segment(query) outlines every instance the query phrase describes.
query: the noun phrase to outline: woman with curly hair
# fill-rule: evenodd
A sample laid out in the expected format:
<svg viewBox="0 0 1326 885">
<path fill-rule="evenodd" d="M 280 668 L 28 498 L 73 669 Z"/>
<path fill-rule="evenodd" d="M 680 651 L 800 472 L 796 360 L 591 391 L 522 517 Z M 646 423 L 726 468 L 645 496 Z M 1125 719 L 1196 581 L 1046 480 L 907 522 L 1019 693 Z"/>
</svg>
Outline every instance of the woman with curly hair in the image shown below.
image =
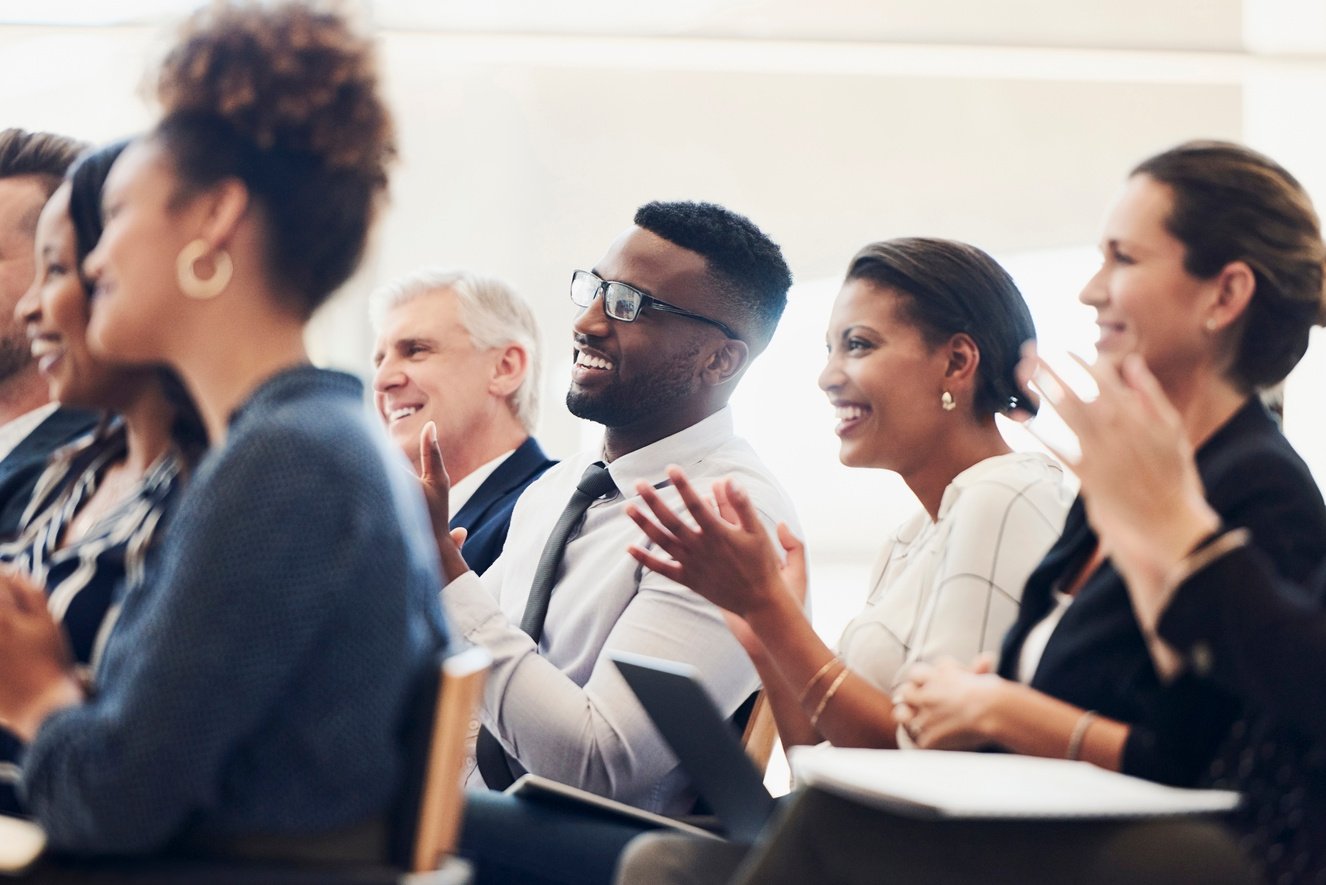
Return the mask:
<svg viewBox="0 0 1326 885">
<path fill-rule="evenodd" d="M 124 363 L 165 364 L 177 371 L 198 403 L 213 448 L 199 466 L 143 588 L 127 600 L 102 656 L 96 693 L 89 696 L 69 667 L 39 591 L 15 577 L 0 582 L 0 716 L 27 742 L 20 791 L 53 847 L 69 853 L 144 854 L 171 844 L 213 853 L 298 855 L 313 845 L 336 845 L 343 856 L 383 857 L 386 817 L 403 776 L 400 737 L 409 686 L 446 642 L 435 550 L 422 497 L 363 408 L 359 381 L 309 366 L 302 330 L 310 315 L 352 272 L 361 256 L 394 150 L 390 120 L 379 95 L 371 47 L 341 17 L 305 4 L 222 4 L 195 14 L 160 68 L 155 87 L 164 115 L 153 131 L 127 148 L 110 173 L 103 196 L 105 232 L 85 266 L 96 287 L 88 335 L 94 350 Z"/>
<path fill-rule="evenodd" d="M 91 683 L 107 630 L 114 621 L 121 599 L 141 585 L 147 559 L 187 476 L 206 446 L 206 435 L 195 407 L 170 370 L 151 366 L 125 366 L 96 357 L 88 350 L 86 330 L 90 312 L 90 285 L 79 269 L 101 235 L 101 190 L 109 169 L 126 145 L 120 141 L 79 158 L 41 213 L 35 233 L 36 275 L 32 286 L 15 305 L 16 318 L 24 324 L 34 357 L 55 402 L 103 414 L 94 430 L 56 451 L 36 478 L 31 492 L 5 504 L 14 514 L 15 535 L 0 542 L 0 562 L 20 568 L 44 586 L 52 616 L 61 624 L 74 663 Z M 21 812 L 14 785 L 21 745 L 9 731 L 0 726 L 0 814 Z"/>
</svg>

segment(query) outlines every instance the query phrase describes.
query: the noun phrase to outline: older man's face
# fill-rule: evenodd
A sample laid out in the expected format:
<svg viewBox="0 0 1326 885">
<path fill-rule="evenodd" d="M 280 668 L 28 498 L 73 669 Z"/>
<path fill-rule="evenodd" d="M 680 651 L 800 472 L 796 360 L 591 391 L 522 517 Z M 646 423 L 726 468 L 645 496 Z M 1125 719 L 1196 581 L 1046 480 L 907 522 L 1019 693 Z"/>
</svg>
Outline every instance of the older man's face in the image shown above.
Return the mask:
<svg viewBox="0 0 1326 885">
<path fill-rule="evenodd" d="M 46 191 L 40 180 L 32 175 L 0 179 L 0 382 L 14 375 L 30 363 L 29 347 L 22 326 L 14 317 L 15 305 L 31 284 L 35 275 L 34 254 L 34 237 L 36 222 L 46 198 Z"/>
</svg>

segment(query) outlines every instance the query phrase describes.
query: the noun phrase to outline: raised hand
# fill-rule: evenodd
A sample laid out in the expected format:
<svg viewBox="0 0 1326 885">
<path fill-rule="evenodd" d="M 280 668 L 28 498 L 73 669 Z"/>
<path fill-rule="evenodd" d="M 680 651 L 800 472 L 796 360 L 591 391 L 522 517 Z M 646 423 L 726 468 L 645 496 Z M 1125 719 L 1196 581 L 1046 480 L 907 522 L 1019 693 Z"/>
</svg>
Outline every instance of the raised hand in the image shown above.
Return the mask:
<svg viewBox="0 0 1326 885">
<path fill-rule="evenodd" d="M 648 484 L 640 483 L 636 489 L 653 516 L 630 504 L 625 512 L 669 559 L 632 544 L 627 552 L 641 564 L 688 587 L 723 608 L 742 617 L 768 601 L 772 593 L 788 593 L 801 600 L 805 596 L 804 550 L 785 525 L 779 527 L 780 540 L 788 551 L 789 565 L 782 564 L 747 494 L 731 479 L 720 480 L 714 487 L 715 504 L 704 501 L 679 468 L 670 467 L 668 473 L 696 527 L 692 528 Z"/>
<path fill-rule="evenodd" d="M 1034 351 L 1026 354 L 1018 372 L 1050 402 L 1077 436 L 1081 454 L 1075 461 L 1055 452 L 1081 479 L 1087 514 L 1116 566 L 1128 577 L 1153 585 L 1202 538 L 1219 526 L 1219 518 L 1207 504 L 1182 421 L 1140 356 L 1128 355 L 1117 368 L 1106 360 L 1094 366 L 1074 357 L 1092 376 L 1100 391 L 1095 401 L 1085 402 Z"/>
<path fill-rule="evenodd" d="M 449 498 L 450 480 L 444 465 L 435 422 L 429 420 L 421 431 L 420 442 L 420 464 L 419 477 L 427 506 L 445 577 L 450 581 L 469 570 L 461 552 L 461 546 L 466 536 L 465 528 L 450 529 Z"/>
<path fill-rule="evenodd" d="M 48 610 L 45 592 L 25 575 L 4 569 L 0 574 L 0 675 L 0 717 L 13 732 L 24 740 L 31 740 L 46 717 L 58 709 L 81 702 L 83 694 L 74 673 L 72 658 L 65 635 Z"/>
</svg>

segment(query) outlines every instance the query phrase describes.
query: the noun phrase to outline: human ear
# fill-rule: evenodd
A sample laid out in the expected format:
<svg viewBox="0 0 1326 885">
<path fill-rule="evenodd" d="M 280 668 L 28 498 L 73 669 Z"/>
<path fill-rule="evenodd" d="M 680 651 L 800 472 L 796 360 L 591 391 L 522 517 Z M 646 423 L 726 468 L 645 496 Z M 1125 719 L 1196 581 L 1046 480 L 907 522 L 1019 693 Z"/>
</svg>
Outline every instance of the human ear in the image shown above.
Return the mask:
<svg viewBox="0 0 1326 885">
<path fill-rule="evenodd" d="M 209 188 L 194 198 L 202 217 L 202 228 L 198 236 L 206 241 L 214 248 L 225 248 L 231 241 L 241 220 L 247 212 L 250 200 L 248 188 L 237 178 L 228 178 Z"/>
<path fill-rule="evenodd" d="M 525 349 L 518 344 L 511 342 L 502 347 L 493 366 L 493 370 L 489 385 L 489 391 L 495 395 L 502 397 L 510 396 L 519 388 L 525 377 L 529 368 L 529 358 Z"/>
<path fill-rule="evenodd" d="M 701 373 L 702 380 L 709 385 L 716 386 L 738 378 L 751 357 L 746 342 L 729 338 L 724 341 L 710 356 Z"/>
<path fill-rule="evenodd" d="M 1255 292 L 1256 284 L 1255 274 L 1245 261 L 1233 261 L 1222 268 L 1216 278 L 1216 299 L 1203 321 L 1208 331 L 1215 332 L 1236 323 L 1245 312 Z"/>
<path fill-rule="evenodd" d="M 966 333 L 955 333 L 942 347 L 947 360 L 945 375 L 946 382 L 955 385 L 966 383 L 974 383 L 980 361 L 980 350 L 973 338 Z"/>
</svg>

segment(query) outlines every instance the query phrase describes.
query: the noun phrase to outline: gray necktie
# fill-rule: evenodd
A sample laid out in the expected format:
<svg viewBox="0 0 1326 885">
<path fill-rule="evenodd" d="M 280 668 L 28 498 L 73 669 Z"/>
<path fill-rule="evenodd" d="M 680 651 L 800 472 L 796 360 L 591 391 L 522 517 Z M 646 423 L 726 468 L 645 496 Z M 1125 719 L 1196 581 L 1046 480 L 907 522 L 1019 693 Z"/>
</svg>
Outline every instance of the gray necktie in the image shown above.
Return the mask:
<svg viewBox="0 0 1326 885">
<path fill-rule="evenodd" d="M 587 510 L 594 501 L 615 490 L 615 485 L 607 469 L 602 462 L 595 462 L 587 467 L 575 490 L 549 536 L 539 560 L 520 627 L 538 644 L 541 639 L 552 592 L 557 580 L 558 571 L 565 553 L 566 546 L 582 524 Z"/>
<path fill-rule="evenodd" d="M 520 627 L 538 644 L 541 639 L 551 596 L 566 546 L 582 524 L 587 510 L 594 501 L 615 490 L 615 484 L 603 462 L 595 462 L 587 468 L 552 531 L 540 556 Z M 518 762 L 510 757 L 487 728 L 481 728 L 476 745 L 476 761 L 486 784 L 493 789 L 504 789 L 512 783 L 521 769 Z"/>
</svg>

